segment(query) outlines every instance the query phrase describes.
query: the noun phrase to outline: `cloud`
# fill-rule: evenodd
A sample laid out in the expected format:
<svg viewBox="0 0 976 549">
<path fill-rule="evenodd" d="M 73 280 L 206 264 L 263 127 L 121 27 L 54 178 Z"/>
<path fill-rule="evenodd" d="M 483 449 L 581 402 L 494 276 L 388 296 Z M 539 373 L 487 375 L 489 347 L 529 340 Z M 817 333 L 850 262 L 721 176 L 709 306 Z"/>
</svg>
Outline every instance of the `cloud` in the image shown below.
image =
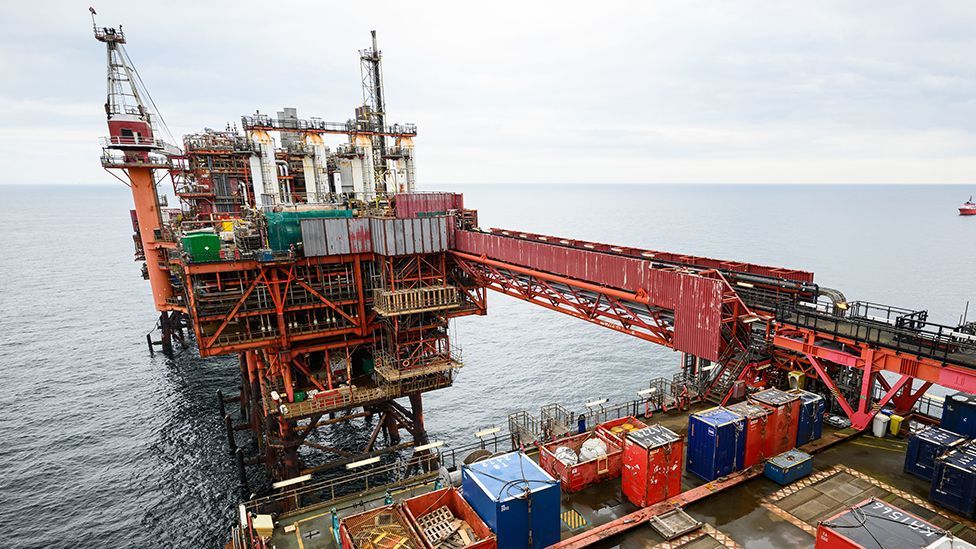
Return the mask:
<svg viewBox="0 0 976 549">
<path fill-rule="evenodd" d="M 344 121 L 361 98 L 357 50 L 368 45 L 370 28 L 379 30 L 391 119 L 418 123 L 418 174 L 425 189 L 456 182 L 971 182 L 976 164 L 976 61 L 973 57 L 976 4 L 964 1 L 924 3 L 858 2 L 635 2 L 488 3 L 428 2 L 323 3 L 169 2 L 165 10 L 130 2 L 97 2 L 100 24 L 124 23 L 131 55 L 170 127 L 177 135 L 240 120 L 240 114 L 296 106 L 303 115 Z M 114 183 L 97 165 L 97 137 L 104 133 L 104 50 L 91 38 L 87 7 L 66 0 L 50 2 L 46 10 L 21 10 L 0 18 L 0 152 L 5 168 L 0 183 Z M 55 153 L 66 169 L 44 171 L 30 167 Z"/>
</svg>

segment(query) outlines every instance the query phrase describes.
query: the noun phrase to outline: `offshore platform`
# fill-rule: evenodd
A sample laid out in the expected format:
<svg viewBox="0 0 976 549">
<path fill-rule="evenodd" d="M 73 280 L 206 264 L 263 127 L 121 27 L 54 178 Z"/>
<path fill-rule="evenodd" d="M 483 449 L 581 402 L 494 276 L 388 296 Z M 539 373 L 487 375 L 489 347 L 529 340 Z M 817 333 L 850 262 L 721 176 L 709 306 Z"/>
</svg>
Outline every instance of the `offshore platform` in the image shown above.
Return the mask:
<svg viewBox="0 0 976 549">
<path fill-rule="evenodd" d="M 159 312 L 158 340 L 149 339 L 150 349 L 194 345 L 201 356 L 237 356 L 241 382 L 238 394 L 219 397 L 231 448 L 236 454 L 246 492 L 248 466 L 263 465 L 280 487 L 308 481 L 315 475 L 347 466 L 377 464 L 384 455 L 406 451 L 428 466 L 437 453 L 424 428 L 423 393 L 450 387 L 463 362 L 448 331 L 451 318 L 487 314 L 487 289 L 682 352 L 681 367 L 671 379 L 652 380 L 641 405 L 706 402 L 721 404 L 740 399 L 757 387 L 786 386 L 793 375 L 805 374 L 810 386 L 831 398 L 858 431 L 868 427 L 882 406 L 907 414 L 932 385 L 976 393 L 976 322 L 950 326 L 929 322 L 927 312 L 846 299 L 842 292 L 815 284 L 813 272 L 521 232 L 516 229 L 480 228 L 476 212 L 457 193 L 417 192 L 414 144 L 416 125 L 389 123 L 383 85 L 382 56 L 376 41 L 360 52 L 363 102 L 345 122 L 300 117 L 294 109 L 242 116 L 241 126 L 186 135 L 180 148 L 159 139 L 160 120 L 125 49 L 123 30 L 95 26 L 95 36 L 107 49 L 107 137 L 103 139 L 102 165 L 132 189 L 135 251 Z M 310 433 L 364 417 L 377 418 L 362 448 L 352 451 L 313 442 Z M 168 177 L 181 204 L 172 209 L 160 200 L 158 186 Z M 255 443 L 253 453 L 236 443 L 236 431 L 249 431 Z M 226 404 L 240 403 L 240 420 L 227 412 Z"/>
</svg>

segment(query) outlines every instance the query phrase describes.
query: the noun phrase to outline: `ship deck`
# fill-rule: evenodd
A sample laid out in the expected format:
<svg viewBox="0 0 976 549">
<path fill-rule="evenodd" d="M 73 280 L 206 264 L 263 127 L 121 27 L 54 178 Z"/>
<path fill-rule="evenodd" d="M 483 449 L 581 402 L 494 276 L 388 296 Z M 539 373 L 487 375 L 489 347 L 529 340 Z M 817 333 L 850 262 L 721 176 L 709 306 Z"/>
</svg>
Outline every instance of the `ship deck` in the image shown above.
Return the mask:
<svg viewBox="0 0 976 549">
<path fill-rule="evenodd" d="M 868 434 L 854 436 L 851 430 L 840 431 L 824 425 L 824 437 L 818 443 L 847 438 L 815 454 L 813 475 L 785 487 L 759 476 L 724 489 L 684 507 L 685 512 L 704 524 L 703 528 L 671 541 L 665 540 L 645 520 L 614 536 L 595 541 L 592 547 L 619 548 L 655 547 L 670 548 L 747 547 L 751 548 L 812 547 L 817 523 L 848 507 L 871 497 L 879 498 L 913 513 L 971 543 L 976 543 L 976 524 L 927 502 L 928 482 L 902 472 L 907 442 L 903 439 L 876 438 Z M 331 549 L 336 547 L 331 510 L 334 505 L 340 518 L 383 505 L 385 490 L 340 499 L 330 505 L 279 517 L 271 543 L 278 549 Z M 622 497 L 619 479 L 612 479 L 572 494 L 563 494 L 561 501 L 562 539 L 566 540 L 634 513 L 638 508 Z M 664 425 L 682 435 L 686 430 L 688 413 L 659 414 L 648 421 Z M 431 480 L 390 492 L 396 501 L 434 489 Z M 686 472 L 683 477 L 683 488 L 687 490 L 707 484 Z M 692 409 L 709 407 L 703 404 Z"/>
</svg>

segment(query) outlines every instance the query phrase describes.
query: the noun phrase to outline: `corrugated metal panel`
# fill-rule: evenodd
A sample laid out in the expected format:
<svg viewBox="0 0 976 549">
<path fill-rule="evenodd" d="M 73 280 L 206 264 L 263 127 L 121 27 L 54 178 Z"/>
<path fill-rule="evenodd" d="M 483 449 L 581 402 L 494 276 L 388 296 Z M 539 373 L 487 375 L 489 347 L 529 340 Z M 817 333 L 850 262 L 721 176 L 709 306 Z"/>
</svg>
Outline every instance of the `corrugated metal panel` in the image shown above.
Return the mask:
<svg viewBox="0 0 976 549">
<path fill-rule="evenodd" d="M 382 220 L 376 219 L 369 219 L 371 247 L 375 253 L 386 254 L 385 238 L 383 230 Z"/>
<path fill-rule="evenodd" d="M 324 256 L 328 254 L 325 236 L 325 229 L 321 219 L 307 219 L 301 221 L 301 229 L 304 252 L 306 256 L 311 257 Z"/>
<path fill-rule="evenodd" d="M 373 251 L 369 221 L 365 218 L 348 219 L 348 228 L 350 248 L 351 253 L 367 253 Z"/>
<path fill-rule="evenodd" d="M 722 282 L 718 280 L 693 276 L 686 276 L 681 279 L 681 294 L 675 310 L 674 338 L 673 343 L 674 349 L 714 361 L 718 361 L 722 344 L 721 331 Z"/>
<path fill-rule="evenodd" d="M 425 218 L 423 219 L 417 219 L 413 220 L 415 245 L 416 249 L 425 253 L 430 253 L 434 250 L 433 235 L 431 229 L 431 218 Z"/>
<path fill-rule="evenodd" d="M 448 224 L 451 218 L 447 216 L 425 218 L 407 219 L 369 219 L 371 250 L 379 254 L 389 256 L 444 252 L 449 248 L 448 241 Z"/>
<path fill-rule="evenodd" d="M 397 218 L 414 218 L 425 213 L 443 213 L 455 209 L 463 209 L 463 195 L 456 193 L 405 193 L 395 195 L 395 210 Z"/>
<path fill-rule="evenodd" d="M 652 305 L 675 311 L 674 348 L 711 360 L 717 360 L 721 349 L 721 309 L 722 281 L 715 279 L 703 278 L 693 274 L 651 268 L 650 261 L 563 246 L 553 246 L 548 243 L 491 235 L 469 231 L 457 231 L 454 249 L 480 255 L 484 253 L 490 258 L 566 277 L 632 292 L 644 289 Z"/>
<path fill-rule="evenodd" d="M 324 219 L 324 224 L 327 247 L 329 255 L 342 255 L 350 253 L 349 230 L 347 219 Z"/>
<path fill-rule="evenodd" d="M 812 282 L 814 277 L 813 272 L 742 262 L 722 260 L 704 257 L 661 251 L 651 250 L 564 238 L 555 236 L 492 228 L 490 232 L 501 235 L 533 241 L 544 241 L 557 245 L 640 258 L 652 258 L 659 261 L 680 263 L 698 267 L 722 269 L 788 279 L 803 282 Z"/>
</svg>

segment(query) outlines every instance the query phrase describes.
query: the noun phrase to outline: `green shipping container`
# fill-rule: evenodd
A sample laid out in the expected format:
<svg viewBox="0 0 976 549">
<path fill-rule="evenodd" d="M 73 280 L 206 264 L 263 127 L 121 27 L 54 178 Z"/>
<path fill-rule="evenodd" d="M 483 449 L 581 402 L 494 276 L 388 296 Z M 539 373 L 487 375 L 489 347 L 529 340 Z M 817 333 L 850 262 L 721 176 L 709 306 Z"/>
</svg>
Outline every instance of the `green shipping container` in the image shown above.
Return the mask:
<svg viewBox="0 0 976 549">
<path fill-rule="evenodd" d="M 182 238 L 182 246 L 184 251 L 190 256 L 191 262 L 211 262 L 220 260 L 220 240 L 218 235 L 211 233 L 196 233 L 187 235 Z"/>
<path fill-rule="evenodd" d="M 291 245 L 297 245 L 302 241 L 301 220 L 306 219 L 339 218 L 353 218 L 352 210 L 344 209 L 334 210 L 318 210 L 294 212 L 269 212 L 265 214 L 268 224 L 268 239 L 269 247 L 275 251 L 288 251 Z"/>
</svg>

